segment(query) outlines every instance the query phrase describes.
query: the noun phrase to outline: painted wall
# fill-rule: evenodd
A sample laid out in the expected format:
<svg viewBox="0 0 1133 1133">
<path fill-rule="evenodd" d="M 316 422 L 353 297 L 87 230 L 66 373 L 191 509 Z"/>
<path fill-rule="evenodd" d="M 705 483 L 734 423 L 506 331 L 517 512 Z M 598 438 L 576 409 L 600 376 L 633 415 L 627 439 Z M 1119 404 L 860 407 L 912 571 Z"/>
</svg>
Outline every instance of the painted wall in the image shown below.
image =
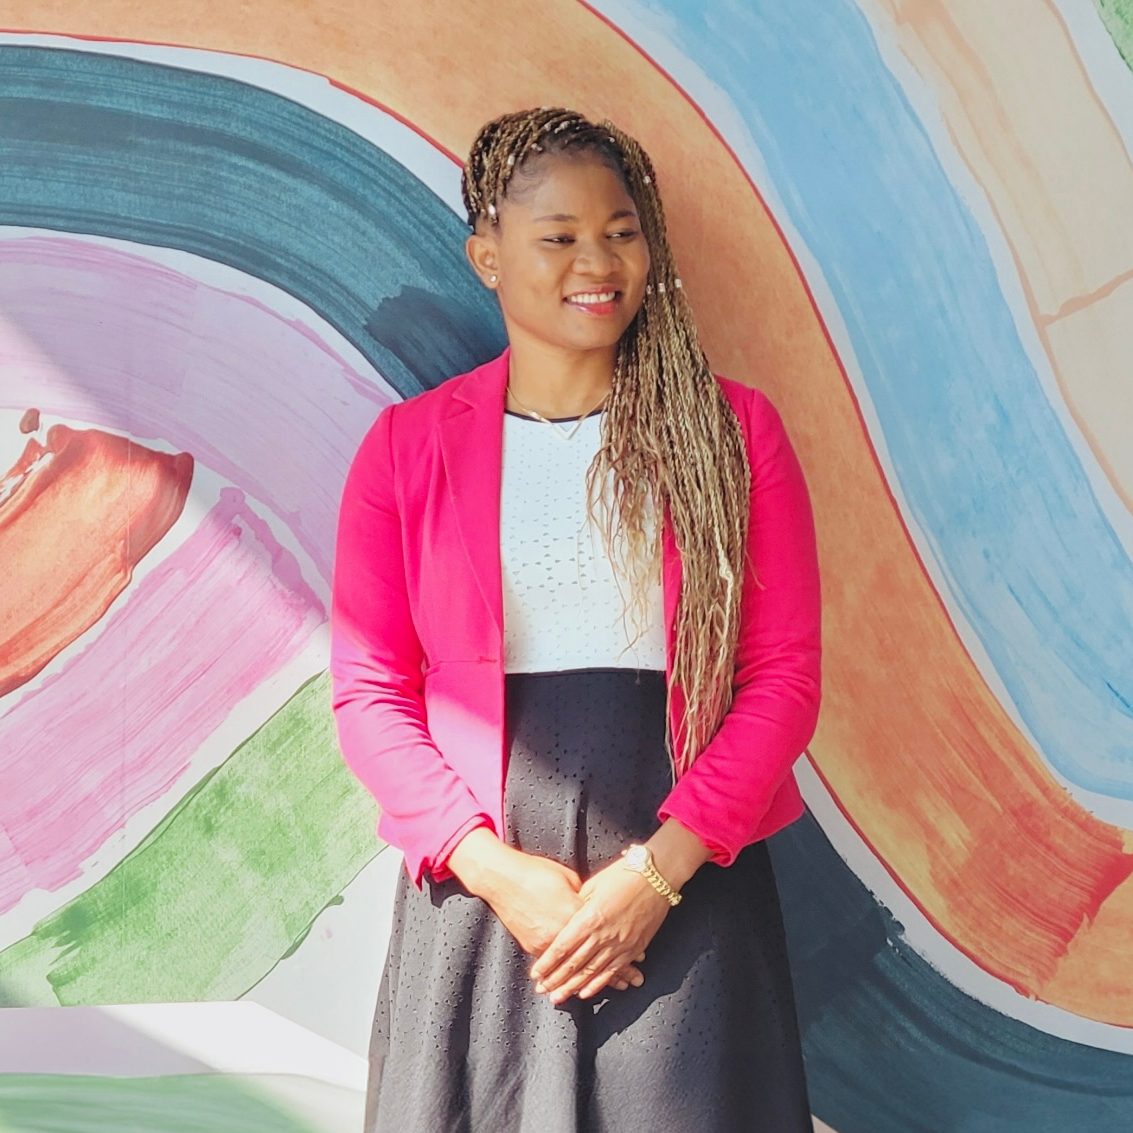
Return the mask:
<svg viewBox="0 0 1133 1133">
<path fill-rule="evenodd" d="M 503 343 L 500 319 L 462 261 L 458 161 L 482 120 L 513 106 L 563 104 L 615 119 L 643 141 L 658 165 L 683 278 L 717 370 L 764 388 L 781 409 L 807 469 L 819 525 L 826 588 L 827 674 L 823 722 L 799 769 L 811 814 L 773 841 L 789 924 L 814 1111 L 840 1133 L 1120 1130 L 1133 1127 L 1133 389 L 1133 0 L 629 0 L 524 2 L 388 4 L 251 0 L 242 6 L 7 0 L 0 14 L 0 468 L 0 793 L 0 1002 L 18 1008 L 241 1000 L 270 1008 L 356 1057 L 364 1050 L 397 862 L 373 841 L 374 808 L 340 764 L 327 705 L 326 618 L 336 504 L 349 458 L 379 408 L 488 357 Z M 46 1052 L 0 1079 L 0 1122 L 66 1094 Z M 100 1079 L 126 1107 L 180 1094 L 182 1076 L 146 1076 Z M 243 1096 L 212 1093 L 208 1128 L 248 1128 Z"/>
</svg>

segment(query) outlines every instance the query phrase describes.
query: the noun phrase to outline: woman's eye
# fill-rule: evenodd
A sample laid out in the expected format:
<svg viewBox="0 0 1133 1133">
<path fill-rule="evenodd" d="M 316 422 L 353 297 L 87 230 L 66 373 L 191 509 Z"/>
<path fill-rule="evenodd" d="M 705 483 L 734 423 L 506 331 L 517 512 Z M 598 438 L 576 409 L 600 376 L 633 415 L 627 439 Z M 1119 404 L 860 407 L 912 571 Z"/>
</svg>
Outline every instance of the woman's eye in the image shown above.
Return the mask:
<svg viewBox="0 0 1133 1133">
<path fill-rule="evenodd" d="M 569 235 L 550 235 L 542 238 L 543 242 L 555 245 L 564 245 L 574 243 L 574 237 Z M 638 230 L 621 230 L 608 234 L 608 238 L 622 241 L 632 239 L 640 234 Z"/>
</svg>

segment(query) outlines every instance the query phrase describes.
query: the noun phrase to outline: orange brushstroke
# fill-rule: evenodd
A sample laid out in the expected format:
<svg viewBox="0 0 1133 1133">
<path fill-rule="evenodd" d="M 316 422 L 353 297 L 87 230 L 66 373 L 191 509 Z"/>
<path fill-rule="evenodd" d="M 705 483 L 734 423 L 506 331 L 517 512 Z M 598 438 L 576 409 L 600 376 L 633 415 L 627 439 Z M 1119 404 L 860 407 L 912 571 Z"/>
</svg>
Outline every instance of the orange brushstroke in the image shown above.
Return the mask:
<svg viewBox="0 0 1133 1133">
<path fill-rule="evenodd" d="M 56 424 L 47 432 L 46 445 L 31 439 L 16 464 L 0 483 L 0 562 L 4 562 L 4 584 L 0 596 L 0 696 L 8 693 L 34 676 L 60 651 L 98 621 L 129 582 L 135 566 L 162 537 L 181 514 L 192 478 L 193 460 L 188 454 L 169 455 L 97 430 L 79 430 Z"/>
<path fill-rule="evenodd" d="M 342 0 L 331 19 L 311 23 L 309 6 L 299 0 L 250 0 L 236 9 L 215 9 L 203 25 L 193 5 L 145 6 L 114 0 L 91 6 L 68 0 L 9 0 L 9 27 L 168 43 L 273 58 L 320 74 L 391 109 L 453 153 L 463 153 L 483 120 L 516 106 L 560 103 L 612 118 L 641 138 L 658 165 L 682 275 L 715 368 L 763 387 L 780 407 L 804 462 L 815 502 L 824 565 L 827 638 L 825 711 L 812 751 L 821 774 L 868 844 L 941 932 L 988 971 L 1033 995 L 1101 1020 L 1133 1024 L 1133 985 L 1116 977 L 1119 941 L 1091 930 L 1100 909 L 1133 908 L 1128 879 L 1133 863 L 1123 832 L 1091 817 L 1057 784 L 981 679 L 923 569 L 880 470 L 853 395 L 797 262 L 755 188 L 701 114 L 655 66 L 585 6 L 571 3 L 541 5 L 537 22 L 520 0 L 497 0 L 487 21 L 482 6 L 466 0 L 376 7 L 365 0 Z M 1081 957 L 1072 994 L 1055 977 L 1070 945 Z"/>
</svg>

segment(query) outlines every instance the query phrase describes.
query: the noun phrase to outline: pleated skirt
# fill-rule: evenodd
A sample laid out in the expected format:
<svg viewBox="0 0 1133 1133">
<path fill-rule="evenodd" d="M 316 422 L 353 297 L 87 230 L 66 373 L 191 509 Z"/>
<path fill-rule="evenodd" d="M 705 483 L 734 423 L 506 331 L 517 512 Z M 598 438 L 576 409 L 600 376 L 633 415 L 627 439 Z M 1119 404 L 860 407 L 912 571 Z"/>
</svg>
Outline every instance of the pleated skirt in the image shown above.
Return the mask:
<svg viewBox="0 0 1133 1133">
<path fill-rule="evenodd" d="M 403 869 L 396 888 L 392 930 L 373 1020 L 365 1133 L 701 1133 L 810 1133 L 812 1126 L 778 894 L 765 842 L 746 847 L 729 868 L 708 863 L 697 870 L 646 951 L 643 986 L 555 1004 L 535 993 L 528 973 L 532 963 L 488 906 L 452 878 L 416 889 Z M 665 674 L 651 670 L 591 669 L 557 673 L 507 674 L 506 683 L 508 766 L 504 790 L 510 844 L 567 863 L 584 878 L 616 858 L 626 843 L 647 839 L 657 827 L 656 809 L 672 785 L 664 746 Z"/>
</svg>

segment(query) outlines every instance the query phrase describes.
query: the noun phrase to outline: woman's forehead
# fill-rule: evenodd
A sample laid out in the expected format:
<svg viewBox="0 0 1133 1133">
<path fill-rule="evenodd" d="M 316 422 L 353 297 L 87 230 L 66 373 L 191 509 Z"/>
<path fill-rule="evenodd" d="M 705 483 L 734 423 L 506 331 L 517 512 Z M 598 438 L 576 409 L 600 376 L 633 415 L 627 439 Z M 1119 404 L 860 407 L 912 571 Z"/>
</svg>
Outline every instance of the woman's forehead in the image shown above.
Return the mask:
<svg viewBox="0 0 1133 1133">
<path fill-rule="evenodd" d="M 590 217 L 594 212 L 611 214 L 618 211 L 635 215 L 634 203 L 620 174 L 595 155 L 546 155 L 530 170 L 526 167 L 512 178 L 507 189 L 506 202 L 532 219 L 545 218 L 557 219 Z"/>
</svg>

